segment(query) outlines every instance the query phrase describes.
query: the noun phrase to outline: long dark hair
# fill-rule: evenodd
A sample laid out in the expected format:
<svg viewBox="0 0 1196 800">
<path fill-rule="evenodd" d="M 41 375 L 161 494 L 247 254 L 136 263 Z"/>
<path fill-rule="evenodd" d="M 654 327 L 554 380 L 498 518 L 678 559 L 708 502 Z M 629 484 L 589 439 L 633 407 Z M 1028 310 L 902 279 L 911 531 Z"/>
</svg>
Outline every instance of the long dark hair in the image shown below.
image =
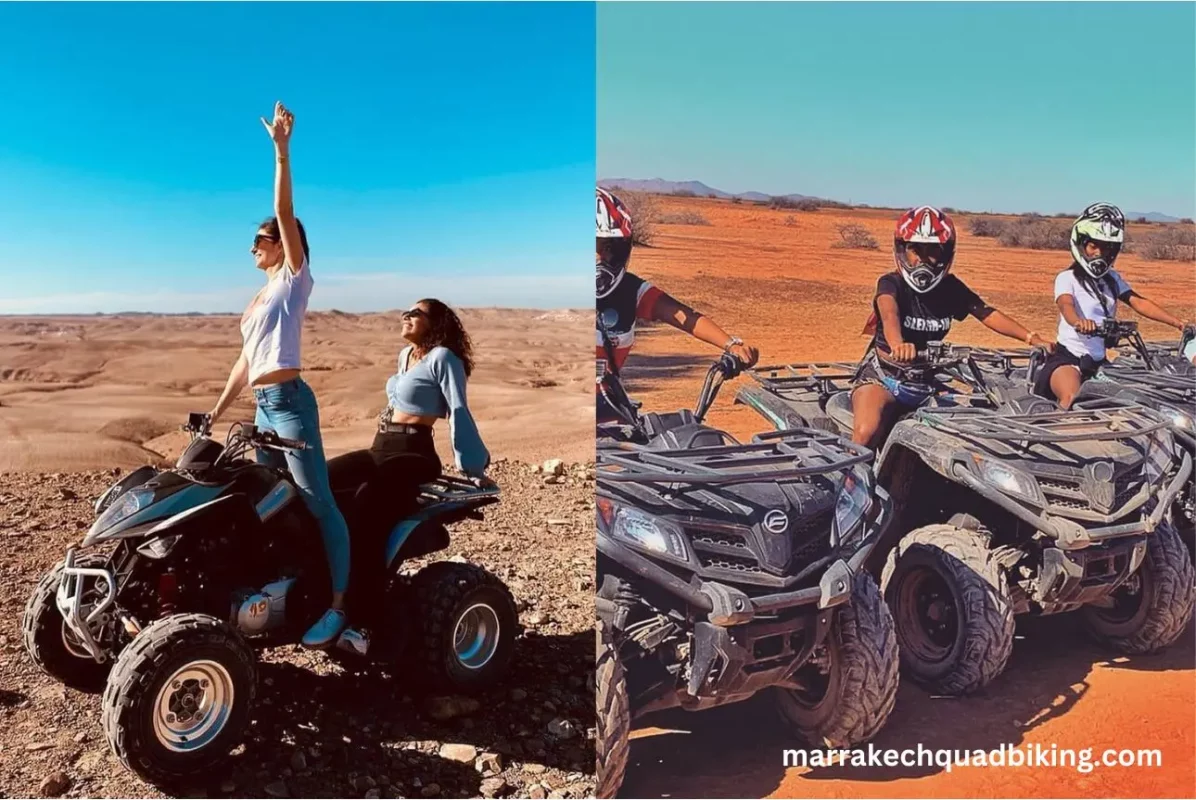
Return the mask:
<svg viewBox="0 0 1196 800">
<path fill-rule="evenodd" d="M 416 304 L 427 308 L 427 317 L 429 324 L 429 331 L 419 346 L 425 353 L 438 346 L 445 347 L 456 355 L 462 362 L 466 376 L 471 375 L 474 365 L 472 341 L 454 310 L 440 300 L 425 297 Z"/>
<path fill-rule="evenodd" d="M 258 229 L 264 229 L 268 235 L 272 237 L 277 241 L 281 242 L 281 232 L 278 220 L 276 216 L 272 216 L 261 222 Z M 300 220 L 296 217 L 296 221 L 302 244 L 305 260 L 310 260 L 309 246 L 304 227 Z M 299 265 L 291 265 L 297 269 Z"/>
<path fill-rule="evenodd" d="M 1097 281 L 1082 268 L 1078 262 L 1073 261 L 1071 268 L 1073 275 L 1083 288 L 1099 301 L 1104 315 L 1109 317 L 1110 311 L 1106 299 L 1106 294 L 1101 289 Z M 1116 304 L 1117 296 L 1116 285 L 1112 277 L 1111 270 L 1100 279 L 1100 283 L 1109 290 L 1109 294 L 1113 297 L 1114 304 Z"/>
</svg>

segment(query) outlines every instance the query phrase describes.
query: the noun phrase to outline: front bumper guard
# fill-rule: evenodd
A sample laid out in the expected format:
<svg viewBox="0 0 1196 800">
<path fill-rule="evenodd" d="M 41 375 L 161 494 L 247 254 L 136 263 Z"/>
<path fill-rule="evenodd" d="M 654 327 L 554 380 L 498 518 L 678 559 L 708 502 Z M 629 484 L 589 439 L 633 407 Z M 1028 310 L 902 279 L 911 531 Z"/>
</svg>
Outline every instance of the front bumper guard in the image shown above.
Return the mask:
<svg viewBox="0 0 1196 800">
<path fill-rule="evenodd" d="M 106 661 L 108 656 L 92 632 L 92 627 L 116 600 L 116 579 L 112 572 L 104 568 L 74 567 L 75 548 L 69 548 L 66 554 L 62 575 L 56 594 L 56 605 L 68 629 L 75 635 L 91 657 L 98 663 Z M 103 596 L 96 604 L 85 609 L 83 604 L 84 578 L 95 578 L 97 586 L 103 590 Z"/>
</svg>

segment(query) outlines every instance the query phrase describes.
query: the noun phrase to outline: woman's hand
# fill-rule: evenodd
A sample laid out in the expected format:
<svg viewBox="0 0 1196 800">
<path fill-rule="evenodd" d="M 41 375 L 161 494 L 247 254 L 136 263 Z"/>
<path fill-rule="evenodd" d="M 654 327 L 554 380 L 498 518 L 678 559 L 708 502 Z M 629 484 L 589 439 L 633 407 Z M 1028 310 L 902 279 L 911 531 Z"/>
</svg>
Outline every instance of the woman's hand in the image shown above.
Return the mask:
<svg viewBox="0 0 1196 800">
<path fill-rule="evenodd" d="M 497 488 L 497 483 L 485 475 L 479 476 L 471 476 L 470 481 L 480 489 L 492 489 Z"/>
<path fill-rule="evenodd" d="M 1081 334 L 1093 334 L 1097 329 L 1097 324 L 1095 321 L 1081 318 L 1073 327 Z"/>
<path fill-rule="evenodd" d="M 890 356 L 893 360 L 900 363 L 911 362 L 917 357 L 916 345 L 913 343 L 902 342 L 892 346 Z"/>
<path fill-rule="evenodd" d="M 294 115 L 280 102 L 276 102 L 273 120 L 269 123 L 264 117 L 260 118 L 263 125 L 276 145 L 287 145 L 291 136 L 294 123 Z"/>
<path fill-rule="evenodd" d="M 1038 333 L 1033 333 L 1028 339 L 1028 344 L 1032 347 L 1042 347 L 1049 353 L 1053 353 L 1056 346 L 1055 342 L 1050 341 L 1043 339 Z"/>
<path fill-rule="evenodd" d="M 759 356 L 758 349 L 745 343 L 741 343 L 730 346 L 726 351 L 737 358 L 743 364 L 745 368 L 749 368 L 753 366 L 757 363 Z"/>
</svg>

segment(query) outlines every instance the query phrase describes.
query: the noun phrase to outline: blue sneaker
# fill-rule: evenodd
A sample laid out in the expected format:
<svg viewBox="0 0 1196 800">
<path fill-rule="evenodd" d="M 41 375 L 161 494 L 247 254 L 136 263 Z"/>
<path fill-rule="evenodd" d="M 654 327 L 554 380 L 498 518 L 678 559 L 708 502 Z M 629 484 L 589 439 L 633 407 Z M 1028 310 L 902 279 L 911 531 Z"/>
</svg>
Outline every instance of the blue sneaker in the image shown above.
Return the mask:
<svg viewBox="0 0 1196 800">
<path fill-rule="evenodd" d="M 302 639 L 302 645 L 309 648 L 324 649 L 334 644 L 346 625 L 346 619 L 344 611 L 335 609 L 328 609 L 322 616 L 305 634 Z"/>
</svg>

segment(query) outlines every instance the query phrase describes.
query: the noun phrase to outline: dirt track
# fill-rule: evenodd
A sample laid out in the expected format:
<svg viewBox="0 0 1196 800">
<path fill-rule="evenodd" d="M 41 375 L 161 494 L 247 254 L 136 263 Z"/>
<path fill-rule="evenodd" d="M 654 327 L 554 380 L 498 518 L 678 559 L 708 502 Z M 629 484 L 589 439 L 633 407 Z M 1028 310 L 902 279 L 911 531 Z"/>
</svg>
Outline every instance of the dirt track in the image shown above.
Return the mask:
<svg viewBox="0 0 1196 800">
<path fill-rule="evenodd" d="M 670 713 L 642 723 L 622 796 L 835 797 L 1191 797 L 1196 796 L 1196 638 L 1191 627 L 1167 654 L 1152 657 L 1116 658 L 1088 643 L 1067 617 L 1019 621 L 1019 637 L 1007 672 L 979 696 L 961 699 L 935 698 L 904 682 L 894 714 L 877 746 L 995 748 L 1001 743 L 1083 748 L 1162 748 L 1163 769 L 1097 769 L 1086 775 L 1067 769 L 875 770 L 782 769 L 781 750 L 801 746 L 777 724 L 765 698 L 703 714 Z M 868 341 L 861 333 L 877 276 L 893 267 L 889 248 L 896 212 L 878 210 L 789 212 L 701 199 L 657 198 L 662 212 L 696 211 L 712 224 L 704 226 L 658 226 L 655 246 L 634 251 L 631 269 L 715 318 L 724 327 L 760 348 L 763 362 L 857 359 Z M 1053 277 L 1067 265 L 1066 253 L 1008 249 L 967 234 L 966 217 L 955 216 L 962 230 L 955 271 L 992 304 L 1052 339 L 1054 335 Z M 652 411 L 694 406 L 703 372 L 717 353 L 668 327 L 645 329 L 627 367 L 630 393 Z M 1147 262 L 1128 254 L 1117 265 L 1134 287 L 1179 315 L 1196 316 L 1196 271 L 1190 262 Z M 736 384 L 728 384 L 708 419 L 744 439 L 763 427 L 752 411 L 731 404 Z M 832 248 L 844 222 L 865 225 L 881 246 L 877 251 Z M 954 327 L 951 341 L 991 345 L 1008 342 L 971 319 Z M 1141 326 L 1147 338 L 1175 338 L 1174 331 L 1147 321 Z"/>
<path fill-rule="evenodd" d="M 432 716 L 446 701 L 406 694 L 403 674 L 346 674 L 325 656 L 290 647 L 265 654 L 259 672 L 259 703 L 250 740 L 226 773 L 214 774 L 208 783 L 183 789 L 183 796 L 236 797 L 449 797 L 492 796 L 585 797 L 593 794 L 593 467 L 573 466 L 559 484 L 549 485 L 526 464 L 500 463 L 492 473 L 504 491 L 502 504 L 487 510 L 487 521 L 457 525 L 451 547 L 437 558 L 461 556 L 500 575 L 514 591 L 523 627 L 511 676 L 471 708 L 457 700 L 448 701 L 461 714 L 442 722 Z M 71 781 L 67 797 L 160 797 L 162 792 L 135 779 L 111 756 L 100 727 L 99 698 L 66 689 L 38 673 L 21 646 L 20 617 L 33 585 L 83 534 L 93 517 L 90 504 L 114 479 L 109 472 L 45 474 L 0 474 L 0 797 L 38 796 L 42 781 L 60 771 Z M 482 773 L 473 762 L 488 753 L 499 756 L 502 767 Z M 463 745 L 442 754 L 445 744 Z"/>
</svg>

